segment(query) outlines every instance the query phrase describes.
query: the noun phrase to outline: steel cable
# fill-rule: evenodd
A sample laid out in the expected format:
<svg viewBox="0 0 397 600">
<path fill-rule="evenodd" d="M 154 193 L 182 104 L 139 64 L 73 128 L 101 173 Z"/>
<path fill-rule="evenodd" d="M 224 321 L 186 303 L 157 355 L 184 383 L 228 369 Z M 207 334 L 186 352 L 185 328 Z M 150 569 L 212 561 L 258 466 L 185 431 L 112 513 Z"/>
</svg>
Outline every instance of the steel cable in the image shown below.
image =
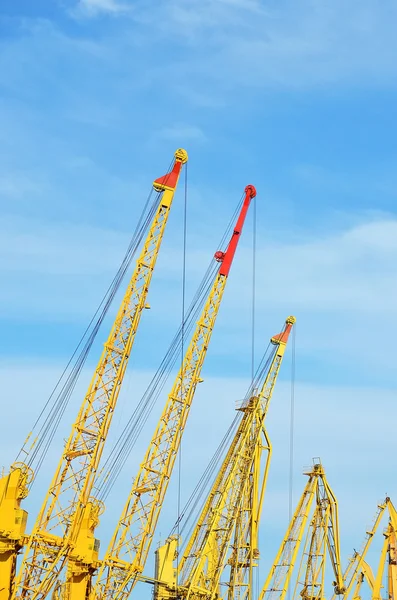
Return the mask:
<svg viewBox="0 0 397 600">
<path fill-rule="evenodd" d="M 28 466 L 34 470 L 35 478 L 39 472 L 76 385 L 77 381 L 99 329 L 107 314 L 113 300 L 137 251 L 158 207 L 163 192 L 158 192 L 152 200 L 153 192 L 152 189 L 146 200 L 134 232 L 118 270 L 102 299 L 50 395 L 45 403 L 32 428 L 31 432 L 17 456 L 15 462 L 24 459 Z M 28 444 L 34 433 L 34 440 L 28 447 Z"/>
<path fill-rule="evenodd" d="M 160 395 L 181 351 L 182 343 L 182 333 L 185 337 L 191 332 L 196 321 L 208 296 L 219 268 L 219 264 L 213 258 L 199 287 L 194 296 L 183 321 L 179 327 L 160 365 L 143 395 L 105 461 L 97 480 L 95 487 L 95 493 L 100 500 L 106 500 L 129 456 L 157 400 Z M 244 196 L 243 194 L 232 216 L 217 248 L 222 248 L 231 233 L 231 229 L 242 206 Z"/>
<path fill-rule="evenodd" d="M 236 415 L 196 486 L 193 491 L 181 513 L 179 520 L 175 523 L 171 531 L 170 536 L 179 528 L 180 533 L 186 533 L 184 547 L 192 534 L 198 518 L 204 507 L 208 494 L 214 483 L 220 467 L 226 455 L 228 449 L 241 421 L 243 412 L 239 411 Z M 277 348 L 273 346 L 269 343 L 259 365 L 254 378 L 250 384 L 246 394 L 241 404 L 241 407 L 246 406 L 252 396 L 263 382 L 265 378 Z"/>
</svg>

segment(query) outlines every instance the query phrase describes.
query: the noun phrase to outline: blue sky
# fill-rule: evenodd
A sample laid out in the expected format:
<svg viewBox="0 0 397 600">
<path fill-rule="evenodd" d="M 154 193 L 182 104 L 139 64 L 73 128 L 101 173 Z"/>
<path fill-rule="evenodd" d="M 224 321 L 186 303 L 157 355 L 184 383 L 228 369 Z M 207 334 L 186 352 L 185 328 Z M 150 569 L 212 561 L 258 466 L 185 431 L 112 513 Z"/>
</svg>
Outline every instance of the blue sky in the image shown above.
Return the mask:
<svg viewBox="0 0 397 600">
<path fill-rule="evenodd" d="M 296 451 L 296 495 L 304 485 L 299 469 L 320 454 L 341 503 L 345 556 L 361 539 L 380 498 L 397 491 L 390 474 L 394 468 L 396 374 L 394 349 L 397 245 L 396 109 L 396 4 L 391 0 L 312 1 L 192 0 L 188 3 L 116 0 L 2 0 L 0 22 L 0 199 L 2 210 L 0 266 L 1 382 L 7 396 L 23 413 L 9 411 L 10 432 L 18 425 L 18 434 L 3 442 L 4 465 L 12 460 L 36 412 L 55 381 L 120 262 L 153 179 L 164 173 L 177 146 L 188 149 L 188 295 L 193 293 L 246 184 L 253 183 L 257 189 L 257 308 L 256 349 L 257 357 L 289 313 L 297 316 Z M 250 370 L 250 328 L 252 241 L 252 213 L 238 252 L 205 367 L 206 381 L 194 410 L 184 439 L 199 473 L 233 416 L 234 401 L 243 396 Z M 180 317 L 181 267 L 183 190 L 178 192 L 150 294 L 151 312 L 144 317 L 131 363 L 140 390 L 162 357 Z M 286 365 L 268 428 L 274 444 L 274 469 L 269 484 L 269 512 L 285 497 L 285 510 L 272 534 L 280 536 L 287 521 L 289 369 Z M 197 456 L 206 408 L 214 411 L 212 445 Z M 110 533 L 110 516 L 104 518 L 103 539 Z M 130 382 L 123 410 L 133 401 Z M 186 474 L 186 494 L 193 483 Z M 138 455 L 129 465 L 133 474 Z M 352 505 L 360 497 L 360 510 Z"/>
</svg>

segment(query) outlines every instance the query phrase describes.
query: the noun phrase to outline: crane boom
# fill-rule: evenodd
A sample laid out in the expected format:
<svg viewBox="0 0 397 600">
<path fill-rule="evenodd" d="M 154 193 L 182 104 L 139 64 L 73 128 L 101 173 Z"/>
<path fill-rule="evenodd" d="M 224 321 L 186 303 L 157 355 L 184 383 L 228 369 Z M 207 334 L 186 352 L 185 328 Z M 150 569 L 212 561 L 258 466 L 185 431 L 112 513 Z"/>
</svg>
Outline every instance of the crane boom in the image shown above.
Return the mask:
<svg viewBox="0 0 397 600">
<path fill-rule="evenodd" d="M 227 587 L 227 600 L 251 600 L 254 589 L 253 581 L 254 573 L 254 568 L 258 566 L 259 553 L 258 542 L 258 531 L 272 454 L 272 445 L 262 422 L 262 441 L 256 445 L 254 458 L 249 476 L 249 482 L 244 493 L 235 526 L 234 538 L 232 546 L 233 550 L 228 562 L 230 566 L 230 573 L 229 580 L 225 582 Z M 280 347 L 276 353 L 277 359 L 281 358 L 279 353 L 284 352 L 292 324 L 296 321 L 293 317 L 289 317 L 286 322 L 286 330 L 278 336 L 274 336 L 270 341 L 274 344 L 280 343 Z M 261 459 L 263 451 L 267 452 L 263 473 L 261 478 Z M 268 371 L 273 373 L 280 368 L 280 362 L 276 362 Z M 267 413 L 268 401 L 264 409 Z M 269 383 L 272 381 L 272 377 L 268 377 Z"/>
<path fill-rule="evenodd" d="M 197 385 L 200 381 L 201 371 L 223 295 L 227 279 L 251 200 L 257 193 L 252 185 L 245 187 L 245 196 L 240 214 L 226 252 L 216 252 L 215 257 L 221 264 L 186 352 L 183 361 L 165 405 L 159 422 L 134 482 L 98 574 L 97 582 L 90 597 L 106 600 L 122 600 L 128 597 L 144 567 L 167 488 Z"/>
<path fill-rule="evenodd" d="M 172 171 L 154 182 L 153 186 L 159 193 L 159 204 L 135 269 L 93 376 L 47 493 L 25 550 L 21 566 L 15 582 L 12 598 L 36 599 L 45 597 L 54 585 L 62 570 L 76 542 L 93 485 L 102 452 L 142 312 L 145 307 L 149 287 L 182 166 L 187 160 L 187 152 L 179 149 L 175 154 L 175 161 Z"/>
<path fill-rule="evenodd" d="M 361 600 L 361 587 L 365 579 L 372 593 L 374 588 L 375 583 L 375 579 L 371 568 L 369 564 L 365 561 L 363 561 L 361 566 L 361 570 L 356 579 L 356 584 L 353 591 L 352 598 L 354 600 Z"/>
<path fill-rule="evenodd" d="M 294 317 L 289 317 L 283 332 L 270 340 L 276 347 L 269 367 L 259 392 L 250 396 L 240 409 L 243 413 L 243 417 L 216 479 L 194 530 L 180 561 L 181 584 L 186 590 L 186 597 L 204 596 L 211 598 L 216 596 L 222 571 L 225 566 L 226 555 L 229 548 L 236 519 L 241 508 L 242 499 L 248 495 L 248 488 L 255 458 L 260 460 L 262 441 L 261 437 L 264 422 L 281 365 L 290 331 L 295 321 Z M 259 467 L 254 472 L 259 475 Z"/>
<path fill-rule="evenodd" d="M 220 577 L 226 562 L 226 557 L 237 516 L 241 508 L 242 498 L 249 496 L 248 489 L 251 484 L 257 488 L 257 482 L 252 482 L 252 474 L 257 478 L 263 444 L 262 440 L 263 424 L 279 371 L 290 331 L 295 319 L 289 316 L 283 332 L 271 339 L 275 347 L 268 369 L 262 369 L 258 378 L 250 388 L 240 409 L 242 417 L 200 515 L 197 523 L 182 555 L 178 569 L 180 573 L 180 583 L 176 582 L 175 573 L 171 567 L 175 550 L 175 537 L 171 536 L 163 547 L 157 549 L 156 579 L 163 582 L 155 587 L 155 600 L 163 600 L 168 599 L 177 585 L 177 597 L 192 598 L 217 598 Z M 258 507 L 254 508 L 256 521 Z M 261 385 L 259 393 L 256 384 Z"/>
</svg>

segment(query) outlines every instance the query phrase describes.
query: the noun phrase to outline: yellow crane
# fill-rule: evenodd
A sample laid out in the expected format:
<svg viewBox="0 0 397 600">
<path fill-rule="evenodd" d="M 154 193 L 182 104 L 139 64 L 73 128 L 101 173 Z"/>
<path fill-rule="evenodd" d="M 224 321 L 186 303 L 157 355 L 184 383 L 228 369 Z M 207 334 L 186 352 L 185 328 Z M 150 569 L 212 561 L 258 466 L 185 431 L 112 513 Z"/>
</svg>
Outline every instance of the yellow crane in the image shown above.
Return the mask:
<svg viewBox="0 0 397 600">
<path fill-rule="evenodd" d="M 271 343 L 276 347 L 274 361 L 271 365 L 265 383 L 260 410 L 262 411 L 262 438 L 256 446 L 255 451 L 255 458 L 252 463 L 248 481 L 236 519 L 231 555 L 228 561 L 230 572 L 226 582 L 227 600 L 251 600 L 254 593 L 254 568 L 258 567 L 259 553 L 258 533 L 272 451 L 272 446 L 264 425 L 264 420 L 268 410 L 270 397 L 274 388 L 292 326 L 295 322 L 295 318 L 291 316 L 287 318 L 284 331 L 271 339 Z M 264 450 L 267 451 L 263 472 L 261 475 L 261 458 Z"/>
<path fill-rule="evenodd" d="M 390 498 L 386 497 L 382 503 L 378 504 L 376 514 L 372 526 L 366 533 L 366 537 L 361 552 L 355 552 L 350 560 L 344 574 L 345 588 L 343 595 L 343 600 L 347 600 L 351 594 L 353 599 L 360 598 L 361 588 L 364 581 L 367 582 L 371 592 L 371 596 L 373 600 L 379 600 L 380 598 L 386 560 L 388 556 L 388 576 L 389 598 L 397 599 L 397 572 L 395 546 L 395 537 L 397 529 L 397 512 Z M 365 560 L 375 535 L 382 521 L 383 516 L 386 511 L 389 515 L 389 523 L 383 534 L 385 539 L 382 548 L 381 555 L 376 575 L 374 576 L 370 567 Z M 330 600 L 335 600 L 335 593 Z"/>
<path fill-rule="evenodd" d="M 315 508 L 305 545 L 307 549 L 305 555 L 306 561 L 301 563 L 300 573 L 303 578 L 300 583 L 301 587 L 300 594 L 307 599 L 319 599 L 324 597 L 324 583 L 325 551 L 327 547 L 335 578 L 334 587 L 337 594 L 344 593 L 344 588 L 343 576 L 340 565 L 340 556 L 338 512 L 336 499 L 327 481 L 323 467 L 320 463 L 315 463 L 312 469 L 305 473 L 309 478 L 267 578 L 260 594 L 259 600 L 284 600 L 291 583 L 291 579 L 304 535 L 312 504 L 315 498 Z M 298 591 L 299 583 L 295 587 L 294 598 Z"/>
<path fill-rule="evenodd" d="M 356 579 L 356 584 L 354 588 L 353 594 L 352 596 L 353 600 L 361 600 L 361 589 L 362 583 L 366 580 L 370 588 L 371 592 L 373 592 L 375 581 L 373 573 L 371 568 L 369 564 L 365 561 L 363 561 L 361 567 L 361 571 L 358 575 Z"/>
<path fill-rule="evenodd" d="M 87 546 L 86 537 L 80 538 L 81 528 L 87 520 L 98 517 L 99 505 L 95 502 L 91 505 L 91 492 L 99 463 L 143 309 L 147 306 L 146 302 L 148 291 L 182 166 L 187 160 L 186 150 L 176 150 L 174 164 L 171 171 L 154 182 L 153 186 L 159 193 L 157 209 L 135 269 L 97 366 L 56 470 L 26 545 L 19 571 L 14 580 L 11 597 L 28 599 L 45 598 L 59 578 L 69 556 L 73 555 L 82 559 L 97 552 L 99 544 L 94 540 Z M 14 506 L 0 513 L 6 529 L 8 522 L 14 523 L 14 515 L 18 513 L 24 474 L 15 475 L 18 468 L 11 471 L 8 482 L 2 485 L 8 490 L 12 481 L 17 480 L 20 489 L 15 488 Z M 1 599 L 8 599 L 11 583 L 14 578 L 15 552 L 6 567 L 2 566 L 0 586 L 3 590 Z M 21 544 L 21 534 L 16 540 L 11 525 L 9 539 L 14 539 L 16 552 Z M 3 522 L 0 527 L 3 532 Z"/>
<path fill-rule="evenodd" d="M 345 590 L 343 595 L 343 599 L 346 600 L 354 588 L 354 594 L 359 594 L 360 588 L 363 581 L 363 574 L 365 577 L 365 559 L 382 519 L 384 513 L 390 503 L 390 498 L 386 497 L 383 503 L 378 504 L 375 516 L 371 528 L 367 531 L 363 546 L 360 552 L 355 551 L 348 564 L 343 577 L 345 584 Z M 336 594 L 334 593 L 331 600 L 335 600 Z"/>
<path fill-rule="evenodd" d="M 386 560 L 389 555 L 389 561 L 387 577 L 388 593 L 389 598 L 393 598 L 393 574 L 395 578 L 395 573 L 393 573 L 392 561 L 390 561 L 391 555 L 394 555 L 395 560 L 395 532 L 390 521 L 385 531 L 383 532 L 384 540 L 382 547 L 377 571 L 373 586 L 371 589 L 372 593 L 372 600 L 382 600 L 382 591 L 381 593 Z"/>
<path fill-rule="evenodd" d="M 318 479 L 317 496 L 316 506 L 308 532 L 293 596 L 295 599 L 298 595 L 305 600 L 320 600 L 324 597 L 325 585 L 324 587 L 327 550 L 331 560 L 335 577 L 334 588 L 340 595 L 344 590 L 343 578 L 340 564 L 338 514 L 336 500 L 325 479 Z"/>
<path fill-rule="evenodd" d="M 263 499 L 269 464 L 271 447 L 264 426 L 264 422 L 284 354 L 290 331 L 295 321 L 294 317 L 289 317 L 282 333 L 272 338 L 271 342 L 275 347 L 270 359 L 258 373 L 239 411 L 241 416 L 234 436 L 207 498 L 201 513 L 176 569 L 172 568 L 178 541 L 173 535 L 156 551 L 155 600 L 164 600 L 171 597 L 216 599 L 220 596 L 219 590 L 220 578 L 226 564 L 227 556 L 236 522 L 240 517 L 243 521 L 239 535 L 246 535 L 246 526 L 251 530 L 250 546 L 234 547 L 230 564 L 234 578 L 239 576 L 237 572 L 241 569 L 245 570 L 247 563 L 258 555 L 257 544 L 257 525 Z M 268 459 L 265 467 L 262 486 L 259 479 L 261 454 L 265 448 L 268 452 Z M 247 499 L 246 504 L 242 505 L 243 499 Z"/>
<path fill-rule="evenodd" d="M 224 292 L 228 276 L 250 203 L 256 195 L 255 187 L 250 185 L 245 188 L 245 194 L 241 210 L 229 244 L 225 252 L 217 251 L 214 258 L 221 263 L 187 349 L 181 366 L 167 400 L 158 424 L 136 477 L 100 568 L 95 586 L 90 595 L 91 599 L 112 600 L 124 600 L 129 596 L 143 570 L 179 447 L 197 385 L 201 381 L 201 371 Z M 83 600 L 84 596 L 76 596 L 72 600 Z"/>
<path fill-rule="evenodd" d="M 390 600 L 394 600 L 396 597 L 397 589 L 396 585 L 397 581 L 396 552 L 396 534 L 391 522 L 389 519 L 388 527 L 383 531 L 384 539 L 379 560 L 378 567 L 375 578 L 371 568 L 366 561 L 361 560 L 361 569 L 356 579 L 356 584 L 352 596 L 353 600 L 361 600 L 361 587 L 364 581 L 366 581 L 370 590 L 372 600 L 383 600 L 382 591 L 384 585 L 385 567 L 387 562 L 387 572 L 386 576 L 387 596 Z"/>
<path fill-rule="evenodd" d="M 383 532 L 384 539 L 379 560 L 378 567 L 375 578 L 373 576 L 368 565 L 363 560 L 361 566 L 361 572 L 365 577 L 372 593 L 372 600 L 382 600 L 382 592 L 384 577 L 387 590 L 387 597 L 391 600 L 397 599 L 397 557 L 396 528 L 397 522 L 396 518 L 397 514 L 392 503 L 389 498 L 388 506 L 389 516 L 389 521 L 387 526 Z M 386 578 L 385 573 L 386 563 L 387 567 Z"/>
<path fill-rule="evenodd" d="M 388 504 L 389 517 L 390 515 L 388 527 L 384 533 L 386 550 L 382 554 L 387 556 L 388 564 L 387 576 L 388 596 L 389 600 L 397 600 L 397 512 L 392 502 L 390 500 Z M 380 577 L 378 574 L 375 582 L 373 594 L 373 600 L 377 600 L 380 595 Z M 381 557 L 379 571 L 380 571 L 382 563 L 382 555 Z"/>
<path fill-rule="evenodd" d="M 8 600 L 10 595 L 13 580 L 15 576 L 17 556 L 23 546 L 28 514 L 21 506 L 22 500 L 28 496 L 29 486 L 33 476 L 32 470 L 28 466 L 21 463 L 15 463 L 8 474 L 4 475 L 0 478 L 0 600 Z"/>
<path fill-rule="evenodd" d="M 397 533 L 395 528 L 393 527 L 389 537 L 388 544 L 388 591 L 390 600 L 397 600 Z"/>
</svg>

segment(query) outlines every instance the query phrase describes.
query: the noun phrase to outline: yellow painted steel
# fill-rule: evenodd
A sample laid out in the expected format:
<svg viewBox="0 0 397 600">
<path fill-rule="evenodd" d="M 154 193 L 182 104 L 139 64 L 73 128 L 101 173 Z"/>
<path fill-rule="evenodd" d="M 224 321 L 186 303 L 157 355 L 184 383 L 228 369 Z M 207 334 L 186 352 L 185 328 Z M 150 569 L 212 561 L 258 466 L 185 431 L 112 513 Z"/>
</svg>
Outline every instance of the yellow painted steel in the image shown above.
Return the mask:
<svg viewBox="0 0 397 600">
<path fill-rule="evenodd" d="M 371 568 L 369 564 L 365 561 L 363 561 L 361 570 L 362 574 L 365 578 L 371 590 L 372 591 L 373 591 L 375 583 L 375 579 Z"/>
<path fill-rule="evenodd" d="M 256 455 L 253 462 L 249 479 L 236 521 L 231 555 L 228 561 L 230 568 L 229 580 L 223 582 L 226 586 L 227 594 L 223 594 L 229 600 L 251 600 L 254 593 L 254 568 L 258 567 L 258 561 L 260 556 L 258 540 L 258 532 L 264 497 L 272 454 L 272 446 L 264 426 L 262 432 L 263 439 L 262 443 L 257 445 L 255 451 Z M 264 468 L 261 485 L 260 482 L 261 456 L 264 450 L 266 454 Z"/>
<path fill-rule="evenodd" d="M 395 506 L 389 498 L 387 504 L 390 517 L 391 524 L 395 532 L 397 532 L 397 512 Z"/>
<path fill-rule="evenodd" d="M 128 499 L 100 568 L 97 583 L 92 593 L 93 598 L 108 599 L 128 598 L 145 563 L 163 501 L 197 384 L 201 381 L 200 373 L 218 312 L 227 279 L 218 274 L 205 305 L 192 339 L 185 355 L 182 368 L 178 374 L 153 437 L 132 487 Z"/>
<path fill-rule="evenodd" d="M 312 504 L 316 493 L 319 473 L 319 465 L 314 465 L 313 469 L 306 473 L 309 477 L 303 493 L 299 501 L 271 569 L 260 593 L 259 600 L 284 600 L 288 590 L 293 572 Z"/>
<path fill-rule="evenodd" d="M 305 547 L 298 577 L 298 581 L 295 586 L 294 599 L 299 595 L 307 600 L 315 599 L 319 600 L 324 597 L 324 584 L 326 557 L 326 549 L 335 575 L 334 587 L 336 593 L 343 594 L 345 589 L 340 563 L 339 527 L 338 522 L 338 509 L 335 497 L 326 479 L 324 470 L 321 464 L 315 464 L 312 470 L 308 471 L 309 480 L 301 497 L 269 574 L 259 597 L 260 600 L 284 600 L 291 583 L 291 579 L 304 534 L 314 496 L 316 500 L 314 513 L 306 540 Z"/>
<path fill-rule="evenodd" d="M 340 535 L 338 505 L 336 498 L 324 474 L 320 479 L 318 487 L 318 496 L 317 503 L 322 505 L 324 511 L 324 505 L 327 506 L 328 514 L 324 525 L 326 532 L 326 536 L 327 548 L 335 578 L 333 583 L 334 591 L 337 595 L 343 594 L 346 588 L 345 586 L 341 563 L 340 544 Z"/>
<path fill-rule="evenodd" d="M 95 518 L 96 504 L 91 502 L 90 495 L 106 438 L 142 312 L 146 305 L 147 294 L 170 210 L 181 167 L 187 160 L 187 152 L 179 149 L 175 154 L 174 168 L 172 173 L 154 182 L 155 189 L 160 192 L 159 203 L 143 248 L 100 359 L 75 422 L 52 481 L 48 490 L 24 552 L 22 563 L 13 588 L 12 599 L 21 598 L 44 598 L 53 588 L 70 556 L 71 560 L 68 570 L 69 576 L 79 577 L 81 563 L 88 559 L 95 559 L 98 543 L 90 536 Z M 85 526 L 86 534 L 82 534 Z"/>
<path fill-rule="evenodd" d="M 393 526 L 389 536 L 388 555 L 388 595 L 391 600 L 397 600 L 397 533 Z"/>
<path fill-rule="evenodd" d="M 17 553 L 23 548 L 27 519 L 27 512 L 21 508 L 21 501 L 28 495 L 28 486 L 33 475 L 32 471 L 25 464 L 14 464 L 10 473 L 0 478 L 0 600 L 8 600 L 11 592 L 12 582 L 15 578 Z"/>
<path fill-rule="evenodd" d="M 388 554 L 390 538 L 394 532 L 390 522 L 383 534 L 384 536 L 384 540 L 380 556 L 379 563 L 376 575 L 372 592 L 372 600 L 382 600 L 382 582 L 385 568 L 386 558 Z"/>
<path fill-rule="evenodd" d="M 328 503 L 324 505 L 317 502 L 315 510 L 307 534 L 297 578 L 293 594 L 294 599 L 300 596 L 305 600 L 321 600 L 323 597 L 326 556 L 327 534 L 327 529 L 330 513 L 330 507 Z"/>
<path fill-rule="evenodd" d="M 179 539 L 178 541 L 178 536 L 174 535 L 168 538 L 165 544 L 159 547 L 155 552 L 155 578 L 157 582 L 154 588 L 154 598 L 162 598 L 162 600 L 168 600 L 175 597 L 177 581 L 177 570 L 174 565 L 174 563 L 177 558 Z"/>
<path fill-rule="evenodd" d="M 272 343 L 279 346 L 265 382 L 264 388 L 267 388 L 262 401 L 262 438 L 255 448 L 255 454 L 248 480 L 248 484 L 244 492 L 239 512 L 236 519 L 232 547 L 232 552 L 228 562 L 230 572 L 228 580 L 223 582 L 226 586 L 227 592 L 227 600 L 251 600 L 254 593 L 254 570 L 258 565 L 259 554 L 258 532 L 272 453 L 272 446 L 263 423 L 268 410 L 269 402 L 278 375 L 289 334 L 289 328 L 287 336 L 282 334 L 271 339 Z M 265 464 L 261 477 L 261 459 L 264 450 L 266 453 Z M 286 321 L 287 328 L 295 323 L 295 317 L 289 317 Z"/>
<path fill-rule="evenodd" d="M 345 584 L 345 591 L 343 595 L 343 600 L 347 599 L 355 588 L 354 585 L 363 570 L 366 556 L 380 524 L 384 513 L 387 508 L 394 510 L 389 497 L 387 497 L 383 503 L 378 504 L 375 516 L 371 529 L 366 532 L 366 538 L 361 552 L 355 552 L 346 569 L 343 577 Z M 337 594 L 334 594 L 331 600 L 335 600 Z"/>
<path fill-rule="evenodd" d="M 67 564 L 66 581 L 62 584 L 58 581 L 58 592 L 59 600 L 71 600 L 75 598 L 86 598 L 91 589 L 91 581 L 92 575 L 99 563 L 99 541 L 95 537 L 95 529 L 99 522 L 99 517 L 103 513 L 105 508 L 101 502 L 93 498 L 87 504 L 84 513 L 80 529 L 77 538 L 75 547 L 71 550 Z"/>
<path fill-rule="evenodd" d="M 162 505 L 179 448 L 197 385 L 201 380 L 201 371 L 218 313 L 227 281 L 227 277 L 251 198 L 257 194 L 252 186 L 246 186 L 246 194 L 241 213 L 226 253 L 220 253 L 221 266 L 215 279 L 184 357 L 182 365 L 171 390 L 156 429 L 134 482 L 99 571 L 96 584 L 89 598 L 104 600 L 125 600 L 130 594 L 144 568 Z"/>
<path fill-rule="evenodd" d="M 362 584 L 365 580 L 368 584 L 370 588 L 371 592 L 373 592 L 375 581 L 372 570 L 369 564 L 364 560 L 361 565 L 361 571 L 358 575 L 356 579 L 356 584 L 354 588 L 352 596 L 353 600 L 361 600 L 361 590 Z"/>
<path fill-rule="evenodd" d="M 176 572 L 171 570 L 172 553 L 170 547 L 174 540 L 168 540 L 166 544 L 158 550 L 157 578 L 163 580 L 163 585 L 156 587 L 155 600 L 164 600 L 174 593 L 177 597 L 192 598 L 216 598 L 220 596 L 219 584 L 221 575 L 226 565 L 227 553 L 231 542 L 236 521 L 240 515 L 244 515 L 244 527 L 241 532 L 246 533 L 245 524 L 246 518 L 252 528 L 251 542 L 254 547 L 248 553 L 257 556 L 257 522 L 259 515 L 259 505 L 263 498 L 263 485 L 261 491 L 259 483 L 260 470 L 259 465 L 263 448 L 269 447 L 267 435 L 263 444 L 264 421 L 280 368 L 290 328 L 295 321 L 294 317 L 288 317 L 285 331 L 271 340 L 277 346 L 260 392 L 250 397 L 241 408 L 242 418 L 189 541 L 178 565 L 178 586 L 176 579 Z M 236 569 L 243 567 L 241 550 L 245 555 L 246 548 L 235 548 L 236 553 L 232 560 Z M 243 497 L 248 499 L 247 504 L 242 506 Z M 168 581 L 164 580 L 164 574 L 171 576 Z M 256 494 L 251 495 L 250 490 L 251 486 Z M 265 468 L 265 480 L 268 474 Z"/>
<path fill-rule="evenodd" d="M 394 526 L 395 518 L 395 509 L 390 500 L 388 506 L 390 516 L 388 526 L 383 532 L 384 540 L 379 560 L 378 567 L 375 578 L 373 576 L 368 566 L 369 571 L 362 566 L 362 573 L 364 574 L 372 593 L 372 600 L 382 600 L 385 596 L 381 593 L 385 583 L 387 587 L 386 597 L 390 600 L 395 600 L 397 596 L 397 553 L 396 530 Z M 385 570 L 387 562 L 387 572 L 385 578 Z"/>
</svg>

